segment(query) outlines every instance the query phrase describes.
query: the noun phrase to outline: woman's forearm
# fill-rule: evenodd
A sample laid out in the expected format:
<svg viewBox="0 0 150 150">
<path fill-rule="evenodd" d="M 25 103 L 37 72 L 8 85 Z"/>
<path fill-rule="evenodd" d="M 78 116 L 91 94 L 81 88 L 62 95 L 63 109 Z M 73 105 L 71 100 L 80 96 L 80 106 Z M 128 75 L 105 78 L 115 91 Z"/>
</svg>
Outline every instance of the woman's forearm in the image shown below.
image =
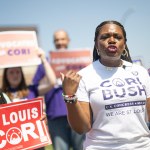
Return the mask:
<svg viewBox="0 0 150 150">
<path fill-rule="evenodd" d="M 81 77 L 80 75 L 71 70 L 64 75 L 65 74 L 61 74 L 62 79 L 63 95 L 64 99 L 65 99 L 68 112 L 68 120 L 70 124 L 70 125 L 73 129 L 74 130 L 79 133 L 79 134 L 88 132 L 91 128 L 92 117 L 91 113 L 92 115 L 90 104 L 89 102 L 83 102 L 76 100 L 78 99 L 76 95 L 75 94 L 77 91 Z M 69 102 L 73 102 L 74 103 L 69 103 Z"/>
<path fill-rule="evenodd" d="M 51 66 L 48 61 L 47 61 L 45 57 L 44 58 L 42 57 L 41 59 L 44 67 L 46 76 L 48 80 L 50 87 L 49 88 L 53 87 L 55 85 L 56 81 L 56 77 L 54 72 Z"/>
<path fill-rule="evenodd" d="M 88 132 L 91 128 L 91 116 L 90 107 L 89 103 L 81 102 L 78 101 L 72 104 L 67 103 L 66 106 L 67 106 L 68 114 L 67 116 L 68 118 L 69 123 L 73 130 L 74 130 L 80 134 Z"/>
<path fill-rule="evenodd" d="M 53 88 L 56 82 L 56 77 L 54 72 L 48 61 L 46 59 L 44 51 L 41 49 L 40 48 L 38 54 L 41 59 L 43 65 L 45 70 L 45 74 L 47 81 L 45 82 L 40 83 L 38 87 L 38 93 L 39 95 L 43 95 L 47 93 L 47 92 Z"/>
</svg>

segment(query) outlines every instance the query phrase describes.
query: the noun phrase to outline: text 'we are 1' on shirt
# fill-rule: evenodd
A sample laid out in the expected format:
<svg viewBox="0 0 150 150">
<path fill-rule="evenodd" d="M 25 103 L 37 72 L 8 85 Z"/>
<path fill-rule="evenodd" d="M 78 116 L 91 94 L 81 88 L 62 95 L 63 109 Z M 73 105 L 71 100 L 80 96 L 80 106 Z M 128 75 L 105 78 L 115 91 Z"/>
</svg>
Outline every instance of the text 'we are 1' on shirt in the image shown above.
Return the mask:
<svg viewBox="0 0 150 150">
<path fill-rule="evenodd" d="M 113 67 L 108 69 L 104 66 L 97 60 L 90 65 L 78 72 L 82 76 L 77 93 L 78 100 L 81 101 L 89 102 L 91 106 L 93 114 L 93 121 L 92 128 L 86 135 L 86 139 L 84 143 L 84 150 L 98 150 L 100 149 L 105 150 L 109 150 L 113 149 L 118 150 L 150 150 L 150 133 L 146 123 L 146 98 L 150 98 L 150 79 L 146 69 L 140 66 L 124 61 L 123 62 L 124 67 Z"/>
</svg>

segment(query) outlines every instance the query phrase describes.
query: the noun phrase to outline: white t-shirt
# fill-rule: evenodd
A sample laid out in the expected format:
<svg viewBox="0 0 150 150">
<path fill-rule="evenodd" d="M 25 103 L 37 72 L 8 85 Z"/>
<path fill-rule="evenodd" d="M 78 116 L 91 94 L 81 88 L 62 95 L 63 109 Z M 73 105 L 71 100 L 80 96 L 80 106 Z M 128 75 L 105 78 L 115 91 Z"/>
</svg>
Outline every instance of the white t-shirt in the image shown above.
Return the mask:
<svg viewBox="0 0 150 150">
<path fill-rule="evenodd" d="M 95 61 L 90 65 L 78 72 L 82 76 L 77 93 L 78 100 L 81 101 L 90 102 L 93 114 L 93 121 L 92 128 L 86 135 L 86 139 L 84 143 L 84 150 L 150 150 L 150 132 L 147 126 L 146 121 L 146 107 L 145 109 L 146 98 L 150 98 L 150 79 L 147 70 L 141 66 L 129 63 L 130 62 L 123 61 L 123 67 L 115 67 L 107 69 L 106 67 L 102 65 L 99 61 Z"/>
</svg>

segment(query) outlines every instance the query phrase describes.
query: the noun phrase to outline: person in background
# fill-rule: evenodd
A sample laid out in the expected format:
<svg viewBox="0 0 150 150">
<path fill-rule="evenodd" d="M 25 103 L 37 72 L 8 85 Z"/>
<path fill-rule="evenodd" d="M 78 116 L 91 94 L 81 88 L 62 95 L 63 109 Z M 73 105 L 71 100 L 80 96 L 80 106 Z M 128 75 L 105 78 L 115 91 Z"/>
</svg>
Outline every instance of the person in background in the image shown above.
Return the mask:
<svg viewBox="0 0 150 150">
<path fill-rule="evenodd" d="M 46 59 L 44 51 L 41 49 L 39 49 L 38 52 L 39 58 L 40 56 L 45 72 L 46 77 L 47 75 L 48 82 L 44 84 L 34 84 L 27 86 L 23 72 L 21 67 L 5 68 L 3 73 L 2 82 L 2 92 L 6 93 L 6 94 L 10 99 L 11 102 L 28 99 L 32 99 L 38 97 L 38 96 L 42 96 L 46 93 L 51 89 L 53 88 L 56 82 L 56 78 L 55 74 L 53 70 Z M 43 147 L 44 148 L 40 148 L 37 150 L 41 150 L 45 148 Z M 44 118 L 44 116 L 43 114 L 43 119 L 41 117 L 42 121 Z"/>
<path fill-rule="evenodd" d="M 147 112 L 150 121 L 150 79 L 147 70 L 141 66 L 132 63 L 127 45 L 126 32 L 122 24 L 116 21 L 110 20 L 103 22 L 97 26 L 95 33 L 95 43 L 93 53 L 93 62 L 88 66 L 76 73 L 70 70 L 64 76 L 62 73 L 63 95 L 67 106 L 69 123 L 73 130 L 79 133 L 86 133 L 86 139 L 84 143 L 84 150 L 146 150 L 150 150 L 150 132 L 147 125 Z"/>
<path fill-rule="evenodd" d="M 3 73 L 2 82 L 2 91 L 7 94 L 11 101 L 15 101 L 23 99 L 31 99 L 36 97 L 41 96 L 46 93 L 51 89 L 54 87 L 56 81 L 56 77 L 54 72 L 50 65 L 49 64 L 45 57 L 45 54 L 43 50 L 41 49 L 39 49 L 38 52 L 38 54 L 41 59 L 48 81 L 47 83 L 43 84 L 34 84 L 27 86 L 26 81 L 25 83 L 25 78 L 21 67 L 17 67 L 5 68 Z"/>
<path fill-rule="evenodd" d="M 69 150 L 71 146 L 72 148 L 72 150 L 82 150 L 83 148 L 83 141 L 85 136 L 84 135 L 80 135 L 70 128 L 70 127 L 67 120 L 67 110 L 65 104 L 63 100 L 62 93 L 62 86 L 59 81 L 61 79 L 57 79 L 58 82 L 57 83 L 54 88 L 49 91 L 45 96 L 46 112 L 48 120 L 48 124 L 49 130 L 51 137 L 53 145 L 53 149 L 56 150 Z M 54 43 L 56 50 L 65 50 L 68 48 L 70 40 L 68 35 L 66 31 L 62 30 L 58 30 L 54 33 L 53 37 L 54 39 Z M 35 76 L 33 80 L 33 83 L 36 83 L 40 81 L 43 77 L 45 73 L 42 65 L 40 65 L 37 70 Z"/>
<path fill-rule="evenodd" d="M 69 46 L 70 40 L 70 39 L 67 32 L 62 29 L 55 31 L 54 35 L 53 36 L 55 48 L 57 50 L 63 50 L 63 49 L 67 50 Z"/>
</svg>

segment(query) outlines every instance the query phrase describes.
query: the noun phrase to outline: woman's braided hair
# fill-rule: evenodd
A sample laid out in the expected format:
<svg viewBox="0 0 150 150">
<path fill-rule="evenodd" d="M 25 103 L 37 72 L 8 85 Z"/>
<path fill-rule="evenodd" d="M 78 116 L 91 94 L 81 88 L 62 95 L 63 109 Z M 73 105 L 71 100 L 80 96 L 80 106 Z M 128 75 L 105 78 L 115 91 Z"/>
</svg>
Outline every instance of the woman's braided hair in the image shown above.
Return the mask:
<svg viewBox="0 0 150 150">
<path fill-rule="evenodd" d="M 112 20 L 108 21 L 105 21 L 100 24 L 96 27 L 95 34 L 94 42 L 96 42 L 96 40 L 99 34 L 99 32 L 102 26 L 106 24 L 115 24 L 119 26 L 120 26 L 121 29 L 123 33 L 125 39 L 125 43 L 127 41 L 126 34 L 126 32 L 123 25 L 120 23 L 116 21 Z M 132 62 L 130 55 L 129 50 L 126 44 L 125 47 L 125 48 L 128 54 L 126 55 L 121 55 L 121 59 L 125 60 L 129 62 Z M 93 62 L 99 59 L 100 59 L 100 57 L 97 53 L 97 50 L 94 44 L 93 55 Z"/>
</svg>

